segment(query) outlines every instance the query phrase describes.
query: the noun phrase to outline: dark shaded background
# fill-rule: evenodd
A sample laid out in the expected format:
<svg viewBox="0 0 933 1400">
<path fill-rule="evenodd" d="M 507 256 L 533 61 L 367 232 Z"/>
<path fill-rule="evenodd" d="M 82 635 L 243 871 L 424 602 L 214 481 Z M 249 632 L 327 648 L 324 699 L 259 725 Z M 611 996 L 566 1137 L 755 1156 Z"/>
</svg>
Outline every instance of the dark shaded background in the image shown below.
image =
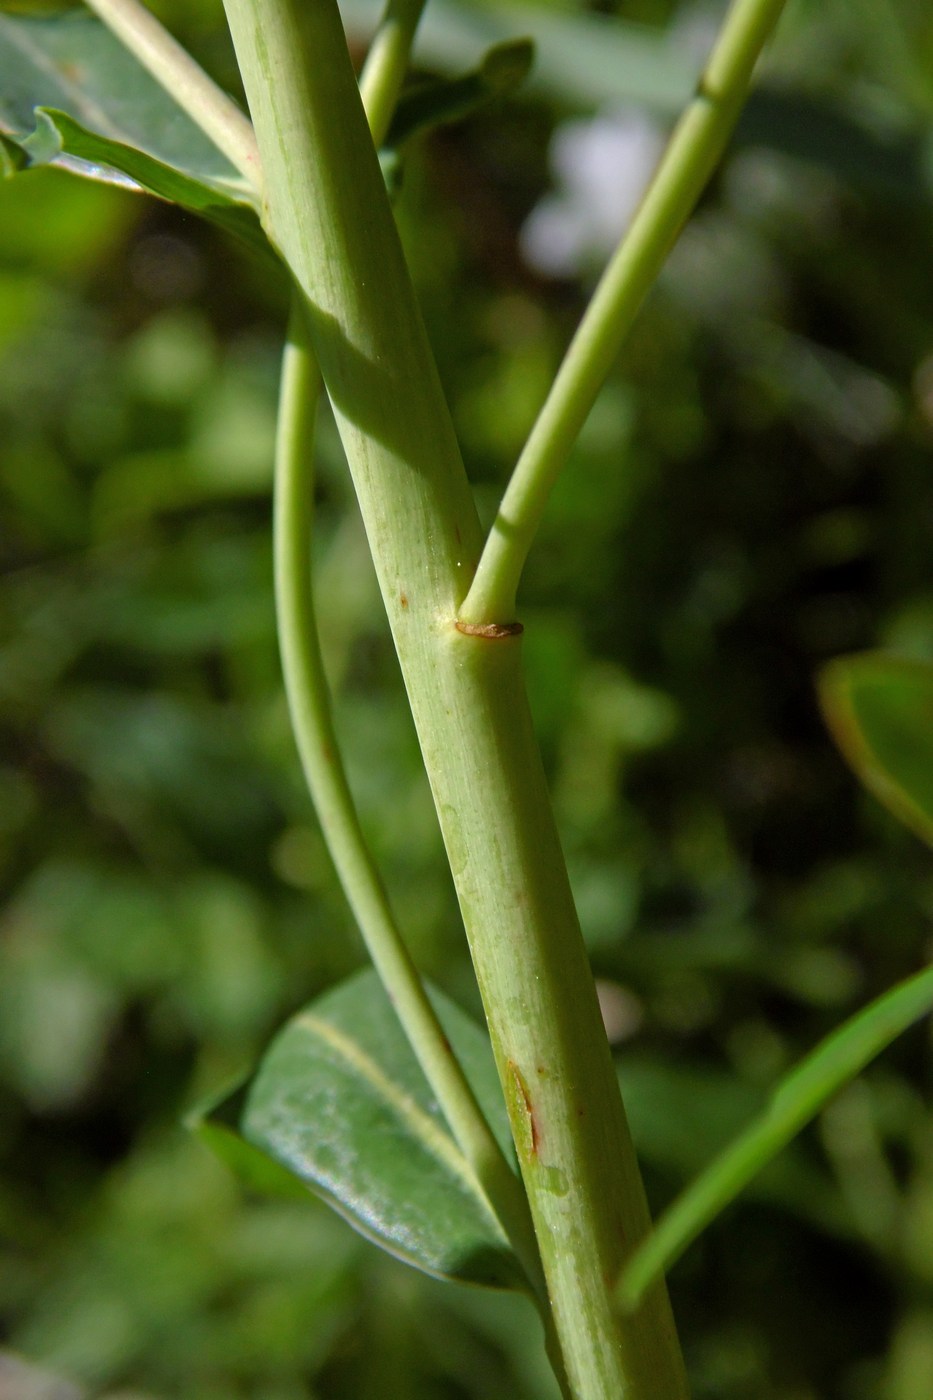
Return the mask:
<svg viewBox="0 0 933 1400">
<path fill-rule="evenodd" d="M 4 1395 L 290 1399 L 405 1396 L 434 1400 L 552 1395 L 533 1319 L 521 1302 L 429 1281 L 366 1246 L 323 1207 L 250 1201 L 180 1125 L 189 1105 L 249 1064 L 284 1017 L 363 960 L 298 775 L 277 668 L 270 573 L 269 476 L 284 291 L 218 233 L 171 208 L 45 170 L 0 189 L 0 879 L 0 1342 L 64 1378 L 58 1391 L 22 1375 Z M 933 657 L 933 284 L 930 277 L 933 19 L 910 0 L 860 5 L 801 1 L 792 7 L 767 71 L 769 87 L 667 268 L 588 424 L 530 562 L 522 602 L 535 710 L 576 891 L 654 1204 L 660 1208 L 746 1120 L 773 1082 L 824 1033 L 928 957 L 933 888 L 928 852 L 859 790 L 827 738 L 813 691 L 819 665 L 837 654 L 881 644 Z M 680 1262 L 670 1283 L 698 1400 L 929 1400 L 933 1392 L 933 1181 L 928 1028 L 901 1039 Z M 397 210 L 481 506 L 488 517 L 586 297 L 592 274 L 546 279 L 522 260 L 518 231 L 549 185 L 547 142 L 556 123 L 581 116 L 560 93 L 539 91 L 432 137 L 409 157 Z M 355 790 L 404 927 L 423 969 L 470 1009 L 478 1005 L 426 787 L 335 434 L 322 427 L 317 571 L 326 649 Z M 218 76 L 234 81 L 216 2 L 153 5 Z M 660 29 L 674 14 L 664 0 L 637 0 L 618 12 Z M 717 11 L 684 3 L 676 23 L 695 29 Z"/>
</svg>

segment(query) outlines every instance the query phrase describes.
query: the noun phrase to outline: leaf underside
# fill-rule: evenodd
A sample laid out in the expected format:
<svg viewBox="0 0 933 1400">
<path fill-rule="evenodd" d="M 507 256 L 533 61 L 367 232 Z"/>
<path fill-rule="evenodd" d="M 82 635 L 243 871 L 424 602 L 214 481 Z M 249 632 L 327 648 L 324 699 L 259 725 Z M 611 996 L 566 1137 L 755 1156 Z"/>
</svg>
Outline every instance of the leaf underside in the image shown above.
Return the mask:
<svg viewBox="0 0 933 1400">
<path fill-rule="evenodd" d="M 49 163 L 96 180 L 152 193 L 213 221 L 257 248 L 268 247 L 259 225 L 256 196 L 224 156 L 101 22 L 83 13 L 38 19 L 0 15 L 0 128 L 8 173 Z"/>
<path fill-rule="evenodd" d="M 360 1232 L 391 1253 L 431 1275 L 496 1288 L 525 1288 L 524 1276 L 506 1238 L 453 1139 L 376 974 L 368 969 L 309 1005 L 280 1031 L 248 1084 L 200 1117 L 198 1132 L 253 1186 L 281 1193 L 291 1180 L 325 1199 Z M 430 992 L 448 1039 L 502 1145 L 510 1143 L 508 1125 L 487 1036 L 476 1024 L 443 995 Z"/>
</svg>

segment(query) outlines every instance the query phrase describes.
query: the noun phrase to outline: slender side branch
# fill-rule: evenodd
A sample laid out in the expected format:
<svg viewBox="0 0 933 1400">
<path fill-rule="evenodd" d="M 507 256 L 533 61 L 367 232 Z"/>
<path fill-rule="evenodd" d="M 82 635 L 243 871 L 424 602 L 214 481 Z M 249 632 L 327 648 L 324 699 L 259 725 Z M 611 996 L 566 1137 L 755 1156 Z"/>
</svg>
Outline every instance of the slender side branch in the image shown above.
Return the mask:
<svg viewBox="0 0 933 1400">
<path fill-rule="evenodd" d="M 311 571 L 315 418 L 321 383 L 300 298 L 294 296 L 283 359 L 277 433 L 274 502 L 274 551 L 278 631 L 286 693 L 302 766 L 326 842 L 373 963 L 389 995 L 407 1037 L 458 1144 L 511 1241 L 536 1293 L 543 1294 L 543 1276 L 526 1195 L 495 1139 L 443 1031 L 400 932 L 361 827 L 340 754 L 320 649 Z M 388 127 L 407 64 L 407 56 L 425 0 L 390 0 L 361 75 L 361 93 L 376 143 Z"/>
<path fill-rule="evenodd" d="M 313 434 L 320 379 L 299 303 L 292 312 L 282 371 L 274 494 L 275 577 L 279 638 L 286 692 L 299 754 L 325 839 L 371 958 L 455 1138 L 510 1239 L 534 1288 L 542 1292 L 543 1282 L 527 1198 L 492 1133 L 442 1029 L 400 933 L 362 831 L 339 752 L 319 645 L 310 567 L 313 496 Z"/>
<path fill-rule="evenodd" d="M 804 1058 L 778 1086 L 765 1110 L 677 1197 L 660 1218 L 653 1233 L 642 1243 L 628 1262 L 615 1290 L 622 1306 L 634 1307 L 650 1283 L 672 1264 L 771 1159 L 775 1157 L 820 1110 L 831 1097 L 847 1084 L 915 1020 L 930 1013 L 933 1002 L 933 969 L 928 968 L 890 989 L 839 1027 Z"/>
<path fill-rule="evenodd" d="M 215 83 L 147 8 L 136 0 L 86 0 L 87 4 L 196 123 L 257 193 L 261 193 L 261 170 L 256 142 L 251 123 L 237 104 Z"/>
<path fill-rule="evenodd" d="M 424 8 L 425 0 L 388 0 L 386 10 L 371 44 L 360 79 L 360 91 L 374 141 L 378 147 L 386 135 L 407 70 L 410 51 L 417 26 Z"/>
<path fill-rule="evenodd" d="M 679 122 L 641 206 L 596 289 L 509 482 L 459 618 L 468 623 L 507 622 L 515 617 L 517 589 L 523 567 L 550 493 L 643 300 L 718 161 L 743 104 L 757 58 L 780 15 L 785 0 L 734 0 L 692 100 Z"/>
</svg>

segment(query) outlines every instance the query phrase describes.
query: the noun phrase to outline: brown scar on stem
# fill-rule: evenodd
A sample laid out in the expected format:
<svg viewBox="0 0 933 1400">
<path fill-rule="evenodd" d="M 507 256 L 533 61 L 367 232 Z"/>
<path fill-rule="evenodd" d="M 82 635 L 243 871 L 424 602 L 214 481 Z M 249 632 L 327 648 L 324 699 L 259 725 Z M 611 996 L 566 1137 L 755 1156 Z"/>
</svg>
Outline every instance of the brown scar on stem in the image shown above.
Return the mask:
<svg viewBox="0 0 933 1400">
<path fill-rule="evenodd" d="M 494 640 L 521 634 L 524 629 L 522 623 L 517 621 L 503 624 L 495 623 L 472 624 L 458 620 L 454 623 L 457 631 L 468 636 L 475 636 Z"/>
<path fill-rule="evenodd" d="M 508 1071 L 524 1107 L 530 1141 L 530 1155 L 534 1158 L 538 1156 L 540 1141 L 540 1135 L 532 1100 L 528 1087 L 522 1074 L 515 1062 L 507 1060 Z"/>
<path fill-rule="evenodd" d="M 409 605 L 409 601 L 407 595 L 402 591 L 399 596 L 400 605 L 403 610 L 407 609 Z"/>
</svg>

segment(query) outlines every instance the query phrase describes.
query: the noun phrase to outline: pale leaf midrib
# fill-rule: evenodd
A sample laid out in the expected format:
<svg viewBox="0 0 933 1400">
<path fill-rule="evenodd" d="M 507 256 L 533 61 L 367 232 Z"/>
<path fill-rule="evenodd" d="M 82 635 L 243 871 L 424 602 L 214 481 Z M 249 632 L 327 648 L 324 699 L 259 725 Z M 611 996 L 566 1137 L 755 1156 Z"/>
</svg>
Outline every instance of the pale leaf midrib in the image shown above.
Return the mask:
<svg viewBox="0 0 933 1400">
<path fill-rule="evenodd" d="M 380 1096 L 408 1130 L 445 1169 L 453 1173 L 476 1199 L 504 1241 L 506 1237 L 469 1164 L 452 1139 L 434 1119 L 410 1095 L 391 1080 L 371 1056 L 350 1036 L 331 1023 L 311 1013 L 305 1013 L 296 1018 L 294 1025 L 316 1036 L 339 1055 L 354 1074 Z"/>
</svg>

